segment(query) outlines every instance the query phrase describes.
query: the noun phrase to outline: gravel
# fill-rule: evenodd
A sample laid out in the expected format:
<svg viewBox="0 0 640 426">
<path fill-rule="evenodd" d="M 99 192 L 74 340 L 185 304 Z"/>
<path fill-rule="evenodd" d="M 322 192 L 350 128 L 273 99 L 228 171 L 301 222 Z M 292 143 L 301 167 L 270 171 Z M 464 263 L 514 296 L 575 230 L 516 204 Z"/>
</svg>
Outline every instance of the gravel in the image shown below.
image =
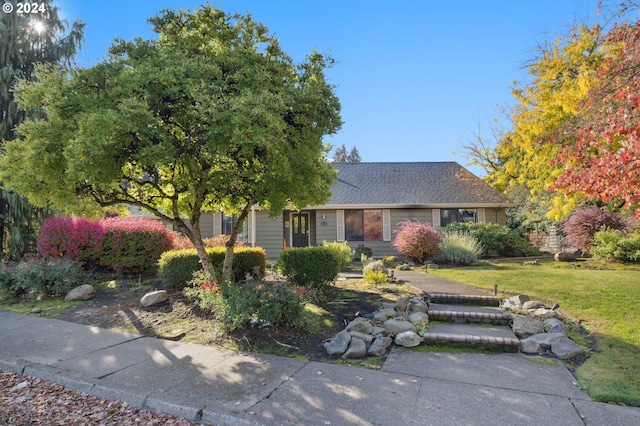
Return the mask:
<svg viewBox="0 0 640 426">
<path fill-rule="evenodd" d="M 59 425 L 63 426 L 108 425 L 139 425 L 196 426 L 201 424 L 195 423 L 168 415 L 128 406 L 125 402 L 111 401 L 70 390 L 49 381 L 18 374 L 8 373 L 0 370 L 0 425 L 20 426 L 25 425 Z M 201 425 L 211 425 L 211 423 L 205 423 Z"/>
</svg>

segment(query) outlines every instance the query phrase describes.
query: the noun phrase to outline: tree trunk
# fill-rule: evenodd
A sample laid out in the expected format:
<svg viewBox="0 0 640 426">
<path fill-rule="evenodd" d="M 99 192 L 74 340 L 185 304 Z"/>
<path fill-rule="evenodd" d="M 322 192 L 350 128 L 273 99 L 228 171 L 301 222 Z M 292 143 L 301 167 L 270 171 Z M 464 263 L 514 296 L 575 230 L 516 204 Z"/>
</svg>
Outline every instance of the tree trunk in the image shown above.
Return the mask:
<svg viewBox="0 0 640 426">
<path fill-rule="evenodd" d="M 225 258 L 223 264 L 222 277 L 226 280 L 233 281 L 233 270 L 234 248 L 237 241 L 237 237 L 246 219 L 253 204 L 250 200 L 245 206 L 238 218 L 233 228 L 229 239 L 226 243 L 226 249 Z"/>
<path fill-rule="evenodd" d="M 208 275 L 215 278 L 216 273 L 212 263 L 206 252 L 206 248 L 202 239 L 200 227 L 198 221 L 192 225 L 193 229 L 191 229 L 181 220 L 174 220 L 173 222 L 189 239 L 193 244 L 196 249 L 199 258 L 203 268 Z"/>
</svg>

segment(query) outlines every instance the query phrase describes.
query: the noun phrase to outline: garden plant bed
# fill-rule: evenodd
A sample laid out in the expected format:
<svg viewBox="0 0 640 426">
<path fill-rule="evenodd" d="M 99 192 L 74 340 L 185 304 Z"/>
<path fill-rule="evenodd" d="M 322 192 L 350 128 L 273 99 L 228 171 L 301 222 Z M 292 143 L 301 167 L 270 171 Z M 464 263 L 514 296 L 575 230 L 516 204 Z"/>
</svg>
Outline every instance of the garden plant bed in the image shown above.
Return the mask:
<svg viewBox="0 0 640 426">
<path fill-rule="evenodd" d="M 328 355 L 323 344 L 354 318 L 379 309 L 383 302 L 392 302 L 401 297 L 411 297 L 419 294 L 415 289 L 403 283 L 367 284 L 361 279 L 338 280 L 328 288 L 326 296 L 319 301 L 307 305 L 309 326 L 304 329 L 288 327 L 267 327 L 261 328 L 248 326 L 225 333 L 217 330 L 215 321 L 211 315 L 200 310 L 195 301 L 191 300 L 180 291 L 169 291 L 169 301 L 162 304 L 145 308 L 140 305 L 140 298 L 148 291 L 154 289 L 164 289 L 163 282 L 139 279 L 106 278 L 102 277 L 95 280 L 96 293 L 94 298 L 85 302 L 69 304 L 59 300 L 60 309 L 44 310 L 42 314 L 61 320 L 178 341 L 210 345 L 251 352 L 267 353 L 326 362 L 344 362 L 338 357 Z M 384 357 L 362 360 L 348 360 L 353 364 L 362 364 L 373 368 L 381 367 Z M 23 302 L 21 311 L 28 312 L 35 307 L 40 306 L 39 302 Z M 56 305 L 56 301 L 48 300 L 47 305 Z M 16 309 L 6 304 L 3 308 Z"/>
</svg>

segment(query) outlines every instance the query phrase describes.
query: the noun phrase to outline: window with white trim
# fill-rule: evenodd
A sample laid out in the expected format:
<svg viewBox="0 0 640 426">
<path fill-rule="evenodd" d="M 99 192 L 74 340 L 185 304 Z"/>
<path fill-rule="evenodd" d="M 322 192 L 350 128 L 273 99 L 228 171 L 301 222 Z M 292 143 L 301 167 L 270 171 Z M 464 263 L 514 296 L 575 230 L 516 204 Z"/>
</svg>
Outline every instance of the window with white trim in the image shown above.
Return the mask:
<svg viewBox="0 0 640 426">
<path fill-rule="evenodd" d="M 373 210 L 344 210 L 344 221 L 345 237 L 346 241 L 383 241 L 383 216 L 381 208 Z"/>
<path fill-rule="evenodd" d="M 440 209 L 440 226 L 444 227 L 445 226 L 451 223 L 462 222 L 467 222 L 476 223 L 478 218 L 477 209 Z"/>
</svg>

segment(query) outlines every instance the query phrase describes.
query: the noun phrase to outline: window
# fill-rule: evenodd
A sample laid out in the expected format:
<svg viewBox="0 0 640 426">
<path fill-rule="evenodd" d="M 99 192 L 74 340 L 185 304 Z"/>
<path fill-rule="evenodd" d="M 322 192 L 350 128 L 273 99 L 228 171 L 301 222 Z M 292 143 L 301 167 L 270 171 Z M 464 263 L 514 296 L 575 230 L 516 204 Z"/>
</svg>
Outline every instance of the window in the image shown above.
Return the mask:
<svg viewBox="0 0 640 426">
<path fill-rule="evenodd" d="M 222 222 L 221 233 L 225 235 L 229 235 L 232 233 L 233 229 L 237 222 L 237 216 L 235 215 L 229 216 L 223 213 L 222 214 Z M 248 217 L 244 222 L 242 228 L 238 234 L 237 241 L 245 243 L 248 243 Z"/>
<path fill-rule="evenodd" d="M 440 209 L 440 226 L 444 227 L 445 226 L 451 223 L 462 222 L 470 222 L 474 223 L 477 222 L 477 209 Z"/>
<path fill-rule="evenodd" d="M 383 241 L 383 231 L 382 210 L 344 210 L 345 239 L 348 241 Z"/>
</svg>

